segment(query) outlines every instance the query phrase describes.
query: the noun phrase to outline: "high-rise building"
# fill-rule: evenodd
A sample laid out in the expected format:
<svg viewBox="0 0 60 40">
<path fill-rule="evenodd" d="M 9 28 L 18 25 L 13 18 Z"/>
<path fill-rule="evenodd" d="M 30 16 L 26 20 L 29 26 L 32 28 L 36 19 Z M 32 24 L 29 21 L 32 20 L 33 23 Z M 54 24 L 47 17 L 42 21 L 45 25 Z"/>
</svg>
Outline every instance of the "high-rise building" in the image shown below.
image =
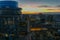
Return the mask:
<svg viewBox="0 0 60 40">
<path fill-rule="evenodd" d="M 20 21 L 21 8 L 18 8 L 18 3 L 15 1 L 0 1 L 0 33 L 1 37 L 0 35 L 0 40 L 19 40 L 17 39 L 18 35 L 17 36 L 18 32 L 19 25 L 18 25 Z M 14 36 L 14 37 L 13 38 L 13 36 Z"/>
</svg>

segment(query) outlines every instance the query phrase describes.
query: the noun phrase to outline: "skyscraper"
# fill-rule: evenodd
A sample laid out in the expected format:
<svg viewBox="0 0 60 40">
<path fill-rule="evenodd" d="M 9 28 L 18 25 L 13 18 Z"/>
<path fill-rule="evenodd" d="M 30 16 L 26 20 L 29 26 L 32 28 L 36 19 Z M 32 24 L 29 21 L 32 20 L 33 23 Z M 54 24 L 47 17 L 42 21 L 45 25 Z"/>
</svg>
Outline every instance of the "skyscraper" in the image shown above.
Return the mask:
<svg viewBox="0 0 60 40">
<path fill-rule="evenodd" d="M 13 36 L 17 38 L 18 30 L 19 25 L 18 24 L 20 20 L 21 8 L 18 8 L 18 3 L 15 1 L 6 1 L 2 0 L 4 1 L 0 1 L 0 35 L 3 35 L 1 36 L 0 36 L 0 40 L 16 40 L 18 39 L 13 39 L 12 35 Z"/>
</svg>

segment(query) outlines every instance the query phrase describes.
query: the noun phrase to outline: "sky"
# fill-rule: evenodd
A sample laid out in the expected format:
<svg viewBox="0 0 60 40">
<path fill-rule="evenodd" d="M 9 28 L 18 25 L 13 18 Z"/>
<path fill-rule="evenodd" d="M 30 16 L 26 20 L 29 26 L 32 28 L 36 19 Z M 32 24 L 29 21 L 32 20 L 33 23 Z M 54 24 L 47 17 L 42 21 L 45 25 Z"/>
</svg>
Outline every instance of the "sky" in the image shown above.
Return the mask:
<svg viewBox="0 0 60 40">
<path fill-rule="evenodd" d="M 15 0 L 13 1 L 18 1 L 19 5 L 18 6 L 22 8 L 22 12 L 25 13 L 33 13 L 46 12 L 60 12 L 60 0 Z"/>
</svg>

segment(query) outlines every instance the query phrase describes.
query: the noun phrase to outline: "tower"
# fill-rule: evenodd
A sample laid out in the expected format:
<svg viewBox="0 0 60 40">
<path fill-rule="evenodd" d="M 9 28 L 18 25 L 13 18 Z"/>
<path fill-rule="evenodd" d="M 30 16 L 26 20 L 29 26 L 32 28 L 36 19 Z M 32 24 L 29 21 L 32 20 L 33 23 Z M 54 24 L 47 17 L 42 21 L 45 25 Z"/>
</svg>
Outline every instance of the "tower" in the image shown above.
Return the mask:
<svg viewBox="0 0 60 40">
<path fill-rule="evenodd" d="M 9 1 L 5 0 L 7 1 L 3 0 L 4 1 L 0 1 L 0 36 L 1 34 L 0 39 L 1 40 L 17 40 L 18 29 L 19 25 L 18 24 L 20 21 L 21 8 L 18 8 L 18 3 L 15 1 Z M 13 38 L 13 36 L 14 36 L 14 37 Z M 14 38 L 15 38 L 16 39 L 14 39 Z"/>
</svg>

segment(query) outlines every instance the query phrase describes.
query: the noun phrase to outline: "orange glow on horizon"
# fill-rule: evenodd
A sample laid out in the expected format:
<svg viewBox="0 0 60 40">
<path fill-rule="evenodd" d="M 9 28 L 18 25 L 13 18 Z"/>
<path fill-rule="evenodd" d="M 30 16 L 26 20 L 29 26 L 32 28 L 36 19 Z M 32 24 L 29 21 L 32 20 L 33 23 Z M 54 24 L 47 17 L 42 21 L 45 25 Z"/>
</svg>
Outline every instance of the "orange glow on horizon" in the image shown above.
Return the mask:
<svg viewBox="0 0 60 40">
<path fill-rule="evenodd" d="M 60 12 L 60 10 L 44 10 L 41 12 L 42 11 L 38 12 L 36 12 L 32 11 L 34 12 L 28 11 L 22 11 L 22 14 L 37 14 L 45 12 Z"/>
<path fill-rule="evenodd" d="M 35 12 L 26 11 L 22 12 L 22 14 L 39 14 L 41 12 Z"/>
<path fill-rule="evenodd" d="M 36 14 L 46 12 L 60 12 L 60 9 L 57 7 L 45 7 L 47 8 L 43 7 L 37 7 L 33 5 L 34 6 L 30 6 L 24 5 L 26 6 L 21 6 L 22 8 L 22 14 Z"/>
<path fill-rule="evenodd" d="M 56 9 L 57 10 L 48 10 L 49 13 L 49 11 L 52 12 L 60 12 L 60 10 Z"/>
</svg>

